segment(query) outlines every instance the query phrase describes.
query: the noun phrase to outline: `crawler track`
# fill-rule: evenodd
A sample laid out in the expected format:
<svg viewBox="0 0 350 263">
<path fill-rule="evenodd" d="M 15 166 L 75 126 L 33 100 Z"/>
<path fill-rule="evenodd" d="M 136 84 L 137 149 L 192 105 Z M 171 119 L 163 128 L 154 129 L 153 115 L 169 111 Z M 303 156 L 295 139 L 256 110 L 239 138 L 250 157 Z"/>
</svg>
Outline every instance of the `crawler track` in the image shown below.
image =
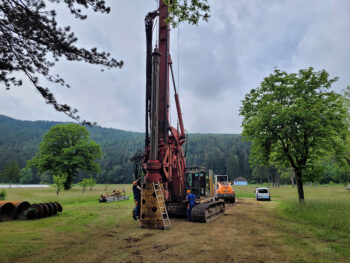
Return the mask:
<svg viewBox="0 0 350 263">
<path fill-rule="evenodd" d="M 193 207 L 191 215 L 192 221 L 197 222 L 201 222 L 205 223 L 215 219 L 216 218 L 223 214 L 224 214 L 225 208 L 225 203 L 221 201 L 214 201 L 210 202 L 198 204 Z"/>
</svg>

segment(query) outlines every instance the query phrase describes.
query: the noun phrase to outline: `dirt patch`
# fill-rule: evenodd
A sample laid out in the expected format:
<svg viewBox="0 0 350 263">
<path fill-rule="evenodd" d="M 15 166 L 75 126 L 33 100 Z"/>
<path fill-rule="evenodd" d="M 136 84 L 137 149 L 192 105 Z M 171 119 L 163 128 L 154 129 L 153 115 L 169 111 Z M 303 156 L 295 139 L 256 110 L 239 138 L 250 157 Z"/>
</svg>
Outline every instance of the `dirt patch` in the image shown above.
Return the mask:
<svg viewBox="0 0 350 263">
<path fill-rule="evenodd" d="M 154 236 L 154 234 L 152 233 L 147 233 L 142 236 L 146 238 L 147 237 Z"/>
<path fill-rule="evenodd" d="M 104 237 L 114 237 L 114 235 L 110 234 L 103 234 Z"/>
<path fill-rule="evenodd" d="M 167 245 L 157 245 L 152 248 L 156 249 L 158 252 L 162 252 L 166 250 L 171 246 L 169 245 L 165 244 Z"/>
<path fill-rule="evenodd" d="M 139 227 L 139 222 L 131 220 L 123 224 L 118 225 L 118 231 L 98 228 L 92 229 L 83 236 L 63 235 L 52 245 L 39 253 L 34 254 L 20 260 L 22 262 L 36 262 L 39 255 L 52 262 L 152 262 L 232 262 L 236 263 L 241 262 L 301 262 L 300 259 L 290 256 L 295 249 L 294 245 L 290 245 L 283 239 L 287 233 L 280 223 L 282 219 L 277 217 L 267 208 L 274 204 L 267 202 L 257 202 L 253 199 L 240 199 L 234 204 L 226 204 L 225 215 L 205 224 L 188 222 L 184 219 L 171 219 L 172 229 L 168 231 L 143 229 Z M 293 237 L 298 239 L 300 246 L 305 247 L 305 240 L 313 241 L 304 236 L 298 236 L 296 233 Z"/>
<path fill-rule="evenodd" d="M 135 238 L 129 237 L 131 238 L 125 238 L 122 240 L 129 242 L 136 243 L 140 241 L 140 239 L 139 238 Z"/>
</svg>

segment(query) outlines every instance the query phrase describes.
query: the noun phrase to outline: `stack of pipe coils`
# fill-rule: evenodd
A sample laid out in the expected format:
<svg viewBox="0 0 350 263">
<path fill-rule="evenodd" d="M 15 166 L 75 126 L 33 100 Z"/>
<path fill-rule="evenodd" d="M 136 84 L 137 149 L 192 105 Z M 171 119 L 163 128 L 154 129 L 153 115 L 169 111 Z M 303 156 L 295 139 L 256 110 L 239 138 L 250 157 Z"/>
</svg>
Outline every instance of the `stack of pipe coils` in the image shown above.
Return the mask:
<svg viewBox="0 0 350 263">
<path fill-rule="evenodd" d="M 30 205 L 30 203 L 25 201 L 0 201 L 0 221 L 6 221 L 14 219 L 26 220 L 27 219 L 38 219 L 55 215 L 59 212 L 62 212 L 63 210 L 62 206 L 58 202 L 42 203 L 34 204 Z"/>
</svg>

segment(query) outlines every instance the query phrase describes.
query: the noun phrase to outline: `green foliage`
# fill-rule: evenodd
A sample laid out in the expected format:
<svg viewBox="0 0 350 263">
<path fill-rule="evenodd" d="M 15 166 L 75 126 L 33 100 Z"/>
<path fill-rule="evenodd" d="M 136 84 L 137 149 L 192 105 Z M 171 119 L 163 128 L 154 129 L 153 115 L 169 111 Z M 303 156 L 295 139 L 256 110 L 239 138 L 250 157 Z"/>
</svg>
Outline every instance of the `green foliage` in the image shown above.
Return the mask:
<svg viewBox="0 0 350 263">
<path fill-rule="evenodd" d="M 20 171 L 20 183 L 23 184 L 29 184 L 33 182 L 33 174 L 31 169 L 29 168 L 22 168 Z"/>
<path fill-rule="evenodd" d="M 343 184 L 344 184 L 345 187 L 350 180 L 350 167 L 339 167 L 338 170 L 338 172 L 334 177 L 335 180 Z"/>
<path fill-rule="evenodd" d="M 90 191 L 92 191 L 93 186 L 96 185 L 96 180 L 94 178 L 90 177 L 91 178 L 83 178 L 81 182 L 78 183 L 79 186 L 82 187 L 83 191 L 83 193 L 85 192 L 86 188 L 87 187 L 89 186 L 90 187 Z"/>
<path fill-rule="evenodd" d="M 228 156 L 226 162 L 227 170 L 228 177 L 231 182 L 236 178 L 240 176 L 239 162 L 239 158 L 237 154 L 232 154 Z"/>
<path fill-rule="evenodd" d="M 85 20 L 87 16 L 82 13 L 82 9 L 86 9 L 91 8 L 94 12 L 109 13 L 110 8 L 105 5 L 105 0 L 68 0 L 43 1 L 45 0 L 21 1 L 10 0 L 10 1 L 0 1 L 0 16 L 2 20 L 0 24 L 1 36 L 3 40 L 0 45 L 2 60 L 0 75 L 0 84 L 7 89 L 17 86 L 23 86 L 23 76 L 36 88 L 47 104 L 51 104 L 56 110 L 64 113 L 74 119 L 80 121 L 77 111 L 66 104 L 59 104 L 48 88 L 43 86 L 39 82 L 40 78 L 57 85 L 69 87 L 65 80 L 57 74 L 53 74 L 51 70 L 54 66 L 56 62 L 63 58 L 69 61 L 82 61 L 86 63 L 102 66 L 109 69 L 123 66 L 123 62 L 110 57 L 109 53 L 99 51 L 96 47 L 89 50 L 76 45 L 77 39 L 75 35 L 71 30 L 70 26 L 60 27 L 56 20 L 57 8 L 53 8 L 52 2 L 58 3 L 62 3 L 61 6 L 66 5 L 68 10 L 78 19 Z M 82 120 L 83 123 L 90 123 Z"/>
<path fill-rule="evenodd" d="M 56 176 L 60 176 L 63 174 L 67 175 L 65 183 L 65 189 L 70 189 L 73 178 L 79 170 L 84 170 L 88 172 L 93 172 L 98 173 L 100 170 L 99 164 L 95 161 L 101 157 L 101 150 L 99 145 L 89 138 L 89 133 L 84 126 L 76 124 L 61 124 L 53 127 L 44 135 L 37 154 L 29 163 L 29 165 L 33 165 L 39 169 L 39 173 L 48 172 Z"/>
<path fill-rule="evenodd" d="M 339 146 L 334 156 L 331 156 L 334 158 L 332 159 L 336 161 L 336 166 L 335 168 L 339 171 L 338 172 L 334 178 L 345 185 L 350 181 L 350 137 L 349 128 L 348 131 L 345 140 L 341 140 L 339 139 L 340 142 L 338 144 Z M 350 125 L 350 86 L 349 86 L 344 90 L 343 95 L 343 101 L 347 109 L 346 119 L 348 126 L 349 127 Z"/>
<path fill-rule="evenodd" d="M 287 182 L 293 185 L 294 188 L 295 182 L 295 177 L 294 170 L 291 168 L 284 168 L 280 167 L 279 166 L 278 171 L 282 180 L 283 181 Z"/>
<path fill-rule="evenodd" d="M 96 180 L 94 178 L 90 177 L 89 179 L 88 177 L 88 186 L 90 187 L 90 191 L 92 191 L 94 185 L 95 187 L 96 183 Z"/>
<path fill-rule="evenodd" d="M 249 157 L 249 150 L 250 144 L 242 141 L 241 136 L 232 134 L 189 134 L 189 138 L 188 151 L 186 157 L 187 166 L 202 166 L 208 169 L 212 169 L 217 174 L 226 174 L 228 173 L 231 180 L 239 176 L 242 176 L 250 180 L 251 175 L 251 169 L 248 161 Z"/>
<path fill-rule="evenodd" d="M 53 179 L 51 177 L 49 173 L 42 173 L 40 176 L 40 184 L 49 184 L 53 183 Z"/>
<path fill-rule="evenodd" d="M 56 186 L 57 190 L 56 194 L 58 195 L 61 190 L 62 189 L 63 189 L 67 180 L 68 175 L 67 174 L 64 174 L 60 175 L 53 175 L 53 179 L 54 183 Z"/>
<path fill-rule="evenodd" d="M 10 189 L 12 183 L 16 183 L 19 181 L 19 177 L 20 169 L 17 163 L 18 162 L 12 161 L 5 167 L 4 171 L 3 176 L 7 181 L 10 185 Z"/>
<path fill-rule="evenodd" d="M 242 137 L 252 142 L 250 157 L 251 162 L 255 165 L 267 165 L 271 163 L 281 167 L 293 167 L 298 185 L 299 199 L 304 199 L 302 188 L 302 177 L 310 181 L 315 180 L 314 176 L 319 172 L 316 165 L 317 161 L 328 152 L 334 151 L 344 137 L 348 127 L 346 121 L 346 111 L 342 97 L 334 92 L 328 90 L 338 78 L 330 79 L 328 73 L 324 70 L 315 73 L 311 67 L 309 69 L 301 70 L 296 74 L 290 74 L 276 69 L 274 73 L 265 78 L 257 89 L 253 89 L 243 100 L 240 113 L 244 118 L 242 123 L 243 129 Z"/>
<path fill-rule="evenodd" d="M 256 183 L 261 185 L 263 183 L 268 181 L 269 174 L 269 170 L 268 167 L 258 166 L 260 167 L 255 166 L 252 172 L 252 179 L 253 177 L 256 181 Z M 253 183 L 252 181 L 251 183 Z"/>
<path fill-rule="evenodd" d="M 250 144 L 242 141 L 241 136 L 233 134 L 189 134 L 189 142 L 187 152 L 186 161 L 188 166 L 203 166 L 209 169 L 213 169 L 216 174 L 224 174 L 229 173 L 230 178 L 235 177 L 242 176 L 250 180 L 251 174 L 251 169 L 248 161 Z M 143 149 L 144 145 L 144 134 L 94 126 L 93 128 L 88 128 L 91 137 L 96 143 L 100 144 L 103 154 L 99 162 L 101 169 L 100 173 L 95 177 L 98 183 L 131 183 L 133 179 L 133 166 L 130 159 L 138 149 Z M 25 166 L 26 160 L 32 159 L 36 152 L 42 137 L 49 129 L 59 123 L 56 122 L 36 121 L 19 121 L 0 115 L 0 149 L 0 169 L 6 165 L 10 158 L 17 160 L 21 167 Z M 32 169 L 33 173 L 36 179 L 36 183 L 40 182 L 44 184 L 52 183 L 52 179 L 45 174 L 37 175 L 38 171 Z M 90 175 L 81 170 L 73 179 L 74 184 L 89 176 Z M 238 168 L 235 158 L 235 154 L 238 159 Z M 5 151 L 7 155 L 2 155 Z"/>
<path fill-rule="evenodd" d="M 169 16 L 166 22 L 172 24 L 175 28 L 179 23 L 187 21 L 189 24 L 196 25 L 198 24 L 200 20 L 207 21 L 209 17 L 210 7 L 207 3 L 207 0 L 163 0 L 168 6 L 169 12 Z"/>
<path fill-rule="evenodd" d="M 86 187 L 90 185 L 89 179 L 91 178 L 85 178 L 80 182 L 78 184 L 81 188 L 82 186 L 83 192 L 84 194 Z"/>
<path fill-rule="evenodd" d="M 250 143 L 243 142 L 240 135 L 228 134 L 189 134 L 189 142 L 186 160 L 188 166 L 200 165 L 213 170 L 218 174 L 224 174 L 228 173 L 230 179 L 242 176 L 250 180 L 256 180 L 258 184 L 260 180 L 256 179 L 257 174 L 252 178 L 252 169 L 248 161 L 250 147 Z M 90 136 L 96 143 L 100 144 L 103 152 L 102 158 L 98 161 L 102 170 L 95 178 L 98 183 L 131 183 L 133 176 L 133 168 L 132 164 L 129 160 L 133 155 L 137 149 L 142 149 L 144 142 L 144 134 L 113 129 L 96 126 L 88 129 Z M 42 137 L 53 126 L 58 122 L 34 121 L 19 121 L 0 115 L 0 169 L 3 175 L 3 169 L 10 160 L 16 160 L 20 167 L 24 167 L 27 160 L 34 156 Z M 322 184 L 326 184 L 331 180 L 337 183 L 343 183 L 335 166 L 339 166 L 333 155 L 318 162 L 322 167 L 323 171 L 318 180 Z M 33 169 L 33 181 L 29 183 L 53 184 L 52 176 L 46 173 L 38 175 L 36 169 Z M 86 172 L 80 171 L 73 179 L 74 183 L 80 182 L 83 178 L 90 177 Z M 281 183 L 291 183 L 290 176 L 283 176 L 283 172 L 279 170 L 281 174 Z M 262 176 L 263 182 L 267 182 L 269 170 Z"/>
<path fill-rule="evenodd" d="M 6 192 L 7 191 L 3 190 L 1 191 L 0 192 L 0 200 L 5 200 L 6 198 Z"/>
</svg>

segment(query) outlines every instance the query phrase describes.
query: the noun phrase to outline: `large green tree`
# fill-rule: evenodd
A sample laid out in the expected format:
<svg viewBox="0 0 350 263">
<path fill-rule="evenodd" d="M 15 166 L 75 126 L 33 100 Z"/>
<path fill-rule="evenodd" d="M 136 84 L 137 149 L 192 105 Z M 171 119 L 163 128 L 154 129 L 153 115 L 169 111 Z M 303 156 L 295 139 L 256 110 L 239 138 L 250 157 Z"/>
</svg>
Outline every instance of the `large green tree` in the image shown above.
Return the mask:
<svg viewBox="0 0 350 263">
<path fill-rule="evenodd" d="M 303 178 L 310 179 L 315 174 L 317 161 L 326 153 L 333 152 L 345 137 L 347 132 L 346 109 L 342 96 L 330 90 L 331 86 L 338 78 L 329 79 L 329 74 L 324 70 L 316 72 L 311 67 L 291 74 L 276 69 L 274 73 L 264 78 L 259 87 L 250 91 L 245 97 L 239 112 L 244 118 L 242 123 L 244 139 L 252 141 L 250 159 L 253 164 L 264 165 L 271 163 L 284 167 L 292 167 L 296 177 L 299 200 L 304 200 Z"/>
<path fill-rule="evenodd" d="M 73 178 L 77 173 L 80 170 L 97 173 L 100 171 L 100 167 L 97 161 L 101 156 L 101 150 L 99 145 L 89 138 L 89 133 L 84 126 L 77 124 L 60 124 L 50 128 L 49 132 L 44 135 L 39 147 L 38 152 L 29 164 L 37 167 L 40 173 L 48 172 L 54 176 L 59 176 L 66 175 L 67 178 L 64 184 L 65 189 L 70 189 Z"/>
</svg>

